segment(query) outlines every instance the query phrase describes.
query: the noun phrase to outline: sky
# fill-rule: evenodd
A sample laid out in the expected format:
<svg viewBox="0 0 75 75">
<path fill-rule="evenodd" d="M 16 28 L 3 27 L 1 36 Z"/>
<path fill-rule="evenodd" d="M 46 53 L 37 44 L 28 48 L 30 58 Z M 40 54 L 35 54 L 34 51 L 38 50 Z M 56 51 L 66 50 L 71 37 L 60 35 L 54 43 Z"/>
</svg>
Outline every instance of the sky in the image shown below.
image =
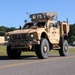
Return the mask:
<svg viewBox="0 0 75 75">
<path fill-rule="evenodd" d="M 30 14 L 38 13 L 45 12 L 52 12 L 50 13 L 55 12 L 57 12 L 58 16 L 58 20 L 61 21 L 65 21 L 66 19 L 67 18 L 68 18 L 69 24 L 74 24 L 75 22 L 75 0 L 0 0 L 0 26 L 12 27 L 16 27 L 17 29 L 20 25 L 23 26 L 24 25 L 24 21 L 26 18 L 29 22 L 30 20 L 29 15 Z M 28 12 L 29 14 L 27 14 Z"/>
</svg>

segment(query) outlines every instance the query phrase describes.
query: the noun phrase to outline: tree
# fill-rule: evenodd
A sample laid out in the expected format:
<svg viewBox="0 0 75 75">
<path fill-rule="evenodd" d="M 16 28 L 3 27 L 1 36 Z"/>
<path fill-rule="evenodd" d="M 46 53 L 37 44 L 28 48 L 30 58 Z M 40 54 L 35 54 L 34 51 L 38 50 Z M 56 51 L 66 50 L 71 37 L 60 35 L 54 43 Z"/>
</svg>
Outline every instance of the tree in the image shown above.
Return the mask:
<svg viewBox="0 0 75 75">
<path fill-rule="evenodd" d="M 11 31 L 18 29 L 14 27 L 8 28 L 10 27 L 0 26 L 0 36 L 4 36 L 5 33 Z"/>
<path fill-rule="evenodd" d="M 70 26 L 69 37 L 69 43 L 73 43 L 71 42 L 75 41 L 75 24 L 71 24 Z"/>
<path fill-rule="evenodd" d="M 75 41 L 75 36 L 73 35 L 72 34 L 70 41 L 71 42 Z"/>
</svg>

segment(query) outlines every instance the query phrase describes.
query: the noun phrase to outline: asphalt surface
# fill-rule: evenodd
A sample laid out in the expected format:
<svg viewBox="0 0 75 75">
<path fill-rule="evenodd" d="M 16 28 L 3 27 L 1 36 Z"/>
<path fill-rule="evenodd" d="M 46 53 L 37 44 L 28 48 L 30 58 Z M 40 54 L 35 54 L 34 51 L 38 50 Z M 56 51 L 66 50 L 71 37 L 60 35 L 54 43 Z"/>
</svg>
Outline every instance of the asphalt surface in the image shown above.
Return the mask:
<svg viewBox="0 0 75 75">
<path fill-rule="evenodd" d="M 75 53 L 71 54 L 68 55 L 70 56 L 65 57 L 61 57 L 58 55 L 50 55 L 48 59 L 38 59 L 38 58 L 34 56 L 26 57 L 21 57 L 21 59 L 17 60 L 11 60 L 7 57 L 6 56 L 2 56 L 2 58 L 0 55 L 0 75 L 75 75 Z"/>
</svg>

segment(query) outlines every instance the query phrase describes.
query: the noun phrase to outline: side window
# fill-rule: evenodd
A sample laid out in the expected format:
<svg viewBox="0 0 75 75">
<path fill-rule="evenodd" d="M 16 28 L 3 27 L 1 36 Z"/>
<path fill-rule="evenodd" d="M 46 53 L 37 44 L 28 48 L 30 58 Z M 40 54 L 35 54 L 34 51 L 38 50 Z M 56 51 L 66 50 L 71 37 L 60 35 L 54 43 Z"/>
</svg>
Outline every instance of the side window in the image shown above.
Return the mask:
<svg viewBox="0 0 75 75">
<path fill-rule="evenodd" d="M 50 28 L 55 26 L 54 23 L 50 23 L 49 26 Z"/>
<path fill-rule="evenodd" d="M 58 23 L 54 24 L 55 23 L 50 23 L 49 27 L 51 28 L 52 27 L 59 28 L 59 24 Z"/>
<path fill-rule="evenodd" d="M 55 28 L 59 28 L 59 24 L 57 22 L 55 26 L 57 27 Z"/>
</svg>

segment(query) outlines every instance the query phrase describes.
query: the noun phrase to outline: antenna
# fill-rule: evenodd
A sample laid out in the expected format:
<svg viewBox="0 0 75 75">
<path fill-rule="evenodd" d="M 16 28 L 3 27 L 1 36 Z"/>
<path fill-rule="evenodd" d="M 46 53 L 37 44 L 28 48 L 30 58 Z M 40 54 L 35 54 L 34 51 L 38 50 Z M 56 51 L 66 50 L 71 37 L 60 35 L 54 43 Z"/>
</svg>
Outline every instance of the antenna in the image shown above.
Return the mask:
<svg viewBox="0 0 75 75">
<path fill-rule="evenodd" d="M 66 22 L 68 23 L 68 18 L 66 18 Z"/>
<path fill-rule="evenodd" d="M 27 19 L 28 21 L 29 14 L 27 11 L 26 15 L 27 13 Z"/>
</svg>

